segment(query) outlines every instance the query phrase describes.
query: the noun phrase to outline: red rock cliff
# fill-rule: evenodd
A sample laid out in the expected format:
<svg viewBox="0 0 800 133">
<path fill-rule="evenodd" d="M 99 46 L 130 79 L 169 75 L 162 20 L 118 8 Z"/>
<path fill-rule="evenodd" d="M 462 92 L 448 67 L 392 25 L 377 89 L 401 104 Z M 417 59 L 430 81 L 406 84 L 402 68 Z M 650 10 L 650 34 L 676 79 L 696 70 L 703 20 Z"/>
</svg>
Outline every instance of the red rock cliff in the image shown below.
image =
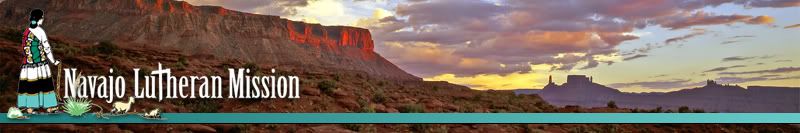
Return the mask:
<svg viewBox="0 0 800 133">
<path fill-rule="evenodd" d="M 275 16 L 253 14 L 230 10 L 214 6 L 194 6 L 186 2 L 169 0 L 6 0 L 0 4 L 0 28 L 22 29 L 27 23 L 27 15 L 33 7 L 45 10 L 45 28 L 49 35 L 90 42 L 110 41 L 122 46 L 146 48 L 155 50 L 162 49 L 176 49 L 187 55 L 208 54 L 218 57 L 240 59 L 247 62 L 312 69 L 312 68 L 337 69 L 363 71 L 375 76 L 405 80 L 422 80 L 407 73 L 379 55 L 373 52 L 374 46 L 369 30 L 360 28 L 341 26 L 325 26 L 293 21 Z"/>
<path fill-rule="evenodd" d="M 369 60 L 373 58 L 373 52 L 374 44 L 370 32 L 366 29 L 350 27 L 344 27 L 338 26 L 330 27 L 322 26 L 318 24 L 310 24 L 299 22 L 287 21 L 287 28 L 289 36 L 289 39 L 299 44 L 305 44 L 310 45 L 316 48 L 324 48 L 333 51 L 337 53 L 341 53 L 340 48 L 358 48 L 362 53 L 360 54 L 362 59 Z"/>
</svg>

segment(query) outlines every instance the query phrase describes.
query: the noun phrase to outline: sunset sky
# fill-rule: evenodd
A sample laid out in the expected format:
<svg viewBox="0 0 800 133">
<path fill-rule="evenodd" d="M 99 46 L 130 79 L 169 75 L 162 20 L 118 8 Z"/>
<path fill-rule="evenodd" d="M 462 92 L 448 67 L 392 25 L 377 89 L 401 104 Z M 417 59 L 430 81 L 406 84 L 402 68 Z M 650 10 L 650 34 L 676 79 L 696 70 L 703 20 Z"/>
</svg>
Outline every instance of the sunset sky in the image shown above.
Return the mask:
<svg viewBox="0 0 800 133">
<path fill-rule="evenodd" d="M 512 89 L 529 88 L 538 89 L 546 84 L 548 75 L 552 75 L 556 83 L 564 83 L 567 74 L 580 74 L 592 76 L 596 82 L 628 92 L 661 92 L 703 86 L 708 78 L 723 83 L 736 84 L 744 86 L 759 85 L 800 87 L 800 0 L 753 1 L 705 0 L 491 0 L 277 0 L 270 1 L 254 0 L 231 1 L 225 0 L 186 0 L 194 5 L 214 5 L 245 12 L 268 15 L 276 15 L 295 20 L 326 25 L 345 25 L 370 29 L 376 45 L 376 51 L 403 69 L 426 80 L 440 80 L 468 86 L 474 89 Z"/>
</svg>

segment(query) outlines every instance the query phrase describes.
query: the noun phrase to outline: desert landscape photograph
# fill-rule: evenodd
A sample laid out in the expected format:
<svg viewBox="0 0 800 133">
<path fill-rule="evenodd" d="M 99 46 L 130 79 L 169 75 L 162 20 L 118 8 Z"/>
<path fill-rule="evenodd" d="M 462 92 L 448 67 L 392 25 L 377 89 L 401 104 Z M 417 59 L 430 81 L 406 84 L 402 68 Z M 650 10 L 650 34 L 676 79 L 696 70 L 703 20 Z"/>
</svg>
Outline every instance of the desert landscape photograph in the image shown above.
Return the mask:
<svg viewBox="0 0 800 133">
<path fill-rule="evenodd" d="M 0 0 L 0 72 L 0 109 L 8 118 L 1 121 L 0 132 L 437 132 L 580 132 L 800 132 L 798 123 L 740 123 L 733 121 L 674 123 L 653 122 L 633 123 L 490 123 L 473 122 L 453 123 L 320 123 L 308 122 L 292 123 L 202 122 L 229 118 L 200 119 L 189 122 L 169 123 L 171 114 L 280 113 L 362 113 L 366 114 L 417 113 L 493 114 L 498 113 L 587 113 L 610 114 L 659 113 L 689 114 L 736 113 L 796 114 L 800 112 L 800 0 L 427 0 L 146 0 Z M 94 77 L 85 84 L 64 77 L 106 76 L 109 84 L 96 85 Z M 151 79 L 168 70 L 173 77 L 171 84 L 159 84 Z M 104 87 L 108 90 L 63 94 L 73 89 Z M 134 84 L 149 85 L 147 96 L 139 97 Z M 159 92 L 156 85 L 182 88 Z M 244 78 L 234 81 L 236 75 L 239 67 Z M 242 87 L 242 91 L 229 91 L 228 86 Z M 123 122 L 132 119 L 147 123 Z"/>
</svg>

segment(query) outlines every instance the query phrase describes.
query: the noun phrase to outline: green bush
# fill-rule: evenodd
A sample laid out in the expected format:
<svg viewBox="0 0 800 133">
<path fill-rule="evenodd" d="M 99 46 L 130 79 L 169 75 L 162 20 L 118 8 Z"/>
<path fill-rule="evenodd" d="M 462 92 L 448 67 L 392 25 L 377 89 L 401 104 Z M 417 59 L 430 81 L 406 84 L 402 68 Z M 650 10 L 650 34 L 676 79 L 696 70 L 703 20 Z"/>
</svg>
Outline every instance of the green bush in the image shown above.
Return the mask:
<svg viewBox="0 0 800 133">
<path fill-rule="evenodd" d="M 187 59 L 183 57 L 179 57 L 176 63 L 175 64 L 176 69 L 182 70 L 186 68 L 185 67 L 189 65 Z"/>
<path fill-rule="evenodd" d="M 363 113 L 376 113 L 376 112 L 373 106 L 367 105 L 366 106 L 362 106 L 360 111 L 358 112 Z"/>
<path fill-rule="evenodd" d="M 424 113 L 424 107 L 422 105 L 418 104 L 408 104 L 401 106 L 401 107 L 399 111 L 402 113 Z"/>
<path fill-rule="evenodd" d="M 91 106 L 90 100 L 81 98 L 82 99 L 72 98 L 68 98 L 66 101 L 65 105 L 62 107 L 65 111 L 67 113 L 71 116 L 80 116 L 90 110 L 90 104 Z"/>
<path fill-rule="evenodd" d="M 98 53 L 109 55 L 111 55 L 115 54 L 120 51 L 119 50 L 118 47 L 114 44 L 110 42 L 101 42 L 96 46 L 94 47 Z"/>
<path fill-rule="evenodd" d="M 249 63 L 245 63 L 243 66 L 243 68 L 248 69 L 250 69 L 250 72 L 254 74 L 257 73 L 258 73 L 259 69 L 257 65 L 257 64 L 250 62 Z"/>
<path fill-rule="evenodd" d="M 372 101 L 376 103 L 384 103 L 386 101 L 387 97 L 385 95 L 383 90 L 381 89 L 377 89 L 374 93 L 372 97 Z"/>
<path fill-rule="evenodd" d="M 321 91 L 327 94 L 331 94 L 335 91 L 336 87 L 336 82 L 328 80 L 325 80 L 318 83 L 317 86 L 320 90 Z"/>
</svg>

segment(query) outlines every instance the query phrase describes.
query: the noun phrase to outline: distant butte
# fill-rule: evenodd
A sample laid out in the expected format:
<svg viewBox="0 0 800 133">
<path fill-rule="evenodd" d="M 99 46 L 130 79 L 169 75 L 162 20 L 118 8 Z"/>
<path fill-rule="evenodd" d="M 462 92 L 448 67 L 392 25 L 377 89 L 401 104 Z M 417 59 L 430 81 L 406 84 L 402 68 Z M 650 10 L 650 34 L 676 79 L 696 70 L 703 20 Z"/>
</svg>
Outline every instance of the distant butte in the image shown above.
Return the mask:
<svg viewBox="0 0 800 133">
<path fill-rule="evenodd" d="M 556 85 L 552 81 L 541 90 L 537 92 L 544 99 L 554 105 L 560 106 L 573 105 L 578 105 L 588 107 L 605 107 L 609 101 L 614 101 L 618 106 L 626 108 L 635 108 L 650 109 L 661 107 L 668 109 L 676 109 L 681 106 L 703 109 L 708 112 L 716 111 L 719 112 L 800 112 L 800 88 L 786 87 L 750 86 L 746 88 L 734 85 L 721 85 L 711 80 L 707 81 L 707 86 L 664 93 L 632 93 L 620 92 L 619 90 L 592 82 L 592 78 L 582 75 L 568 75 L 567 82 L 561 85 Z"/>
</svg>

